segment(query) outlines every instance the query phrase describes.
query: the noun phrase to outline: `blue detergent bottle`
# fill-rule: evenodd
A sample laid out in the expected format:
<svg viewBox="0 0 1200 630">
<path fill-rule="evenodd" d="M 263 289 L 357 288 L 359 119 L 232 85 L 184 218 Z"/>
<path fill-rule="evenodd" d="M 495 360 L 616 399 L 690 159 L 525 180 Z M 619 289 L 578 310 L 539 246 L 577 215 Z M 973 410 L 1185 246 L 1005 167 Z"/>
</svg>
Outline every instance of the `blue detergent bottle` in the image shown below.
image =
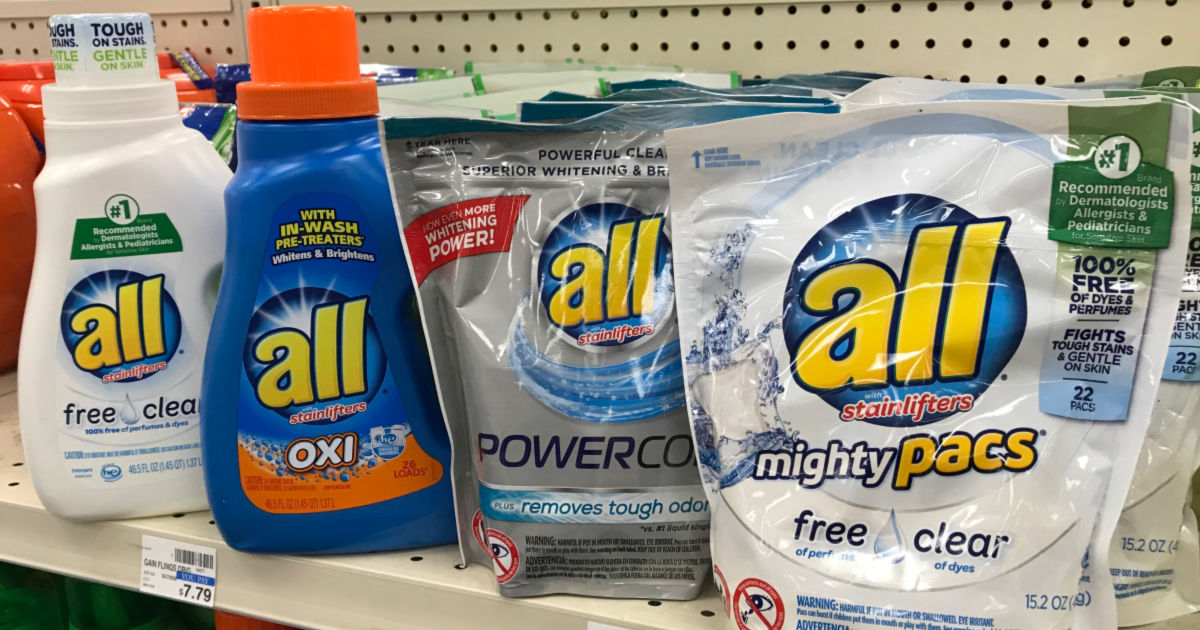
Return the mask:
<svg viewBox="0 0 1200 630">
<path fill-rule="evenodd" d="M 224 196 L 229 224 L 225 265 L 203 374 L 202 443 L 207 490 L 217 526 L 230 547 L 246 551 L 292 553 L 349 553 L 450 543 L 456 535 L 449 473 L 450 448 L 437 400 L 407 264 L 400 242 L 380 144 L 375 83 L 359 79 L 354 12 L 334 5 L 253 8 L 247 19 L 252 81 L 239 85 L 238 170 Z"/>
</svg>

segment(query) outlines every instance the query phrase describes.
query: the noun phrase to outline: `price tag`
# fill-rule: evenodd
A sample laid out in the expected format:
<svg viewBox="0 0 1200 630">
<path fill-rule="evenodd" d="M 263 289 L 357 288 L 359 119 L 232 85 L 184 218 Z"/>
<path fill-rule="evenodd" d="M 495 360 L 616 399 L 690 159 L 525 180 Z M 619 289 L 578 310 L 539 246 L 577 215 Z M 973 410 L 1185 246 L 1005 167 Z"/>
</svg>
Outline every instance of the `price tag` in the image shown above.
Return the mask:
<svg viewBox="0 0 1200 630">
<path fill-rule="evenodd" d="M 142 592 L 212 608 L 215 602 L 216 578 L 216 552 L 213 548 L 178 542 L 148 535 L 142 535 L 142 570 L 140 588 Z"/>
</svg>

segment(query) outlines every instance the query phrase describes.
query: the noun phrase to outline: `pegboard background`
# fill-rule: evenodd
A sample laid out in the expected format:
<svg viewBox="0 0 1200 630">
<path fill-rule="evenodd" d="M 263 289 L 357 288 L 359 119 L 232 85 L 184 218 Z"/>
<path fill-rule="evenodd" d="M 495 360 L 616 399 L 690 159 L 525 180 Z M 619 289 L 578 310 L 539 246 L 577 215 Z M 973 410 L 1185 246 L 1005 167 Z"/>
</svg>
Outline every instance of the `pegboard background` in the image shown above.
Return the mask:
<svg viewBox="0 0 1200 630">
<path fill-rule="evenodd" d="M 691 69 L 715 71 L 738 70 L 748 76 L 844 69 L 855 69 L 960 80 L 1043 83 L 1069 83 L 1171 65 L 1200 64 L 1200 0 L 901 0 L 691 3 L 669 0 L 643 6 L 639 0 L 613 0 L 602 8 L 593 0 L 348 0 L 359 14 L 359 37 L 363 62 L 460 68 L 466 60 L 534 60 L 576 57 L 612 63 L 677 64 Z M 48 54 L 44 17 L 76 6 L 85 11 L 148 8 L 155 17 L 160 47 L 170 50 L 188 49 L 210 62 L 245 60 L 243 15 L 254 2 L 247 0 L 0 0 L 0 58 L 45 58 Z M 265 0 L 263 4 L 301 4 L 308 0 Z M 224 1 L 226 9 L 210 10 Z"/>
</svg>

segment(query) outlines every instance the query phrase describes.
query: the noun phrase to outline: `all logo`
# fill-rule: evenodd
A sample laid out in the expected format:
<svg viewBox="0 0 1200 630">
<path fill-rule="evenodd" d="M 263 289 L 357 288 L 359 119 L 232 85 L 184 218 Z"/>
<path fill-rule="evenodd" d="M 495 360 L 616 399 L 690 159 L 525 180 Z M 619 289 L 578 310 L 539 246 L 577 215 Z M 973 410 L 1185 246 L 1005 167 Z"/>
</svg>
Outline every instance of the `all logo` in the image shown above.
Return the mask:
<svg viewBox="0 0 1200 630">
<path fill-rule="evenodd" d="M 970 409 L 1002 371 L 1021 341 L 1026 321 L 1025 289 L 1019 269 L 1005 241 L 1011 222 L 1006 218 L 981 220 L 955 204 L 927 195 L 898 195 L 870 201 L 834 219 L 809 240 L 796 259 L 784 294 L 783 329 L 795 382 L 839 410 L 841 419 L 887 426 L 927 424 Z"/>
<path fill-rule="evenodd" d="M 785 609 L 783 599 L 776 589 L 766 582 L 756 578 L 750 578 L 742 581 L 735 590 L 731 604 L 735 622 L 740 630 L 781 630 L 785 620 Z"/>
<path fill-rule="evenodd" d="M 546 237 L 536 264 L 539 299 L 550 322 L 574 343 L 584 348 L 623 345 L 651 336 L 666 323 L 674 302 L 670 246 L 664 231 L 664 215 L 649 215 L 619 203 L 595 203 L 571 212 L 561 218 Z"/>
<path fill-rule="evenodd" d="M 88 276 L 72 287 L 62 306 L 60 325 L 64 342 L 76 367 L 95 376 L 105 383 L 119 383 L 142 380 L 164 370 L 178 349 L 182 333 L 182 325 L 179 309 L 165 286 L 165 277 L 161 274 L 150 276 L 127 270 L 106 270 Z"/>
<path fill-rule="evenodd" d="M 369 312 L 369 298 L 345 296 L 327 289 L 301 288 L 286 291 L 266 301 L 252 316 L 243 356 L 244 368 L 258 400 L 264 407 L 274 410 L 294 424 L 329 425 L 366 409 L 366 404 L 377 393 L 383 380 L 386 366 L 376 329 Z"/>
</svg>

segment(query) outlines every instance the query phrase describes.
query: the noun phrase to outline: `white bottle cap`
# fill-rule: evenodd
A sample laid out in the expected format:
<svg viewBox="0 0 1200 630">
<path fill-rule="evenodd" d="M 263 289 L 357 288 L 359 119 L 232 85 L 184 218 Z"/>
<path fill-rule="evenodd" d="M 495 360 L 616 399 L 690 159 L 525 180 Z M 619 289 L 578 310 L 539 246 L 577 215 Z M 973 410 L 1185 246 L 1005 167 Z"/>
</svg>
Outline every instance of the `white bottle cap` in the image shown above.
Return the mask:
<svg viewBox="0 0 1200 630">
<path fill-rule="evenodd" d="M 98 14 L 58 15 L 51 17 L 49 22 L 56 82 L 61 87 L 100 87 L 149 83 L 160 80 L 155 45 L 153 23 L 149 15 L 144 13 L 124 13 L 120 14 Z"/>
<path fill-rule="evenodd" d="M 49 22 L 56 82 L 43 88 L 43 107 L 47 123 L 133 120 L 170 115 L 178 112 L 174 83 L 160 78 L 151 17 L 144 13 L 108 14 L 55 15 Z"/>
</svg>

